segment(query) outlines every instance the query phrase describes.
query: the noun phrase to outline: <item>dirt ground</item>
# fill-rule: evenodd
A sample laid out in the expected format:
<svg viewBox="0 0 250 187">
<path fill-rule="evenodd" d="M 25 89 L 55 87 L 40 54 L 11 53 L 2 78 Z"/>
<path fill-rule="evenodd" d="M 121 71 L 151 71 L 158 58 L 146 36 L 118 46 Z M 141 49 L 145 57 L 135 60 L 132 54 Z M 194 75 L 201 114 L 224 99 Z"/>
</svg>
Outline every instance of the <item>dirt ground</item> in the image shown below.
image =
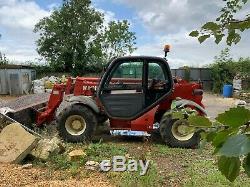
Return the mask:
<svg viewBox="0 0 250 187">
<path fill-rule="evenodd" d="M 214 168 L 214 158 L 209 150 L 202 154 L 201 154 L 196 150 L 185 150 L 168 148 L 160 143 L 157 143 L 149 141 L 133 139 L 126 139 L 114 137 L 111 137 L 106 140 L 101 140 L 106 144 L 113 144 L 119 148 L 117 149 L 126 148 L 128 154 L 132 156 L 139 157 L 149 156 L 156 164 L 158 173 L 161 177 L 162 182 L 160 186 L 212 186 L 217 184 L 219 186 L 224 185 L 228 186 L 229 184 L 220 174 L 216 168 Z M 55 171 L 48 168 L 43 168 L 35 166 L 29 169 L 23 169 L 21 166 L 0 164 L 0 186 L 50 186 L 54 187 L 61 186 L 89 186 L 93 187 L 98 186 L 116 186 L 114 182 L 105 175 L 98 172 L 94 172 L 83 176 L 79 175 L 78 178 L 73 178 L 64 171 L 63 172 L 59 170 Z M 211 94 L 205 93 L 203 101 L 209 116 L 213 119 L 218 115 L 231 107 L 235 106 L 235 99 L 229 98 L 224 98 Z M 236 186 L 248 186 L 249 180 L 244 178 L 243 180 L 236 184 Z M 6 101 L 16 99 L 12 97 L 0 97 L 0 101 Z M 220 180 L 224 181 L 221 183 L 216 183 Z M 209 167 L 208 170 L 204 168 Z"/>
<path fill-rule="evenodd" d="M 238 99 L 230 98 L 224 98 L 221 96 L 216 95 L 207 93 L 205 93 L 203 99 L 203 104 L 204 104 L 209 117 L 213 119 L 219 114 L 224 112 L 230 108 L 233 107 L 235 107 L 235 103 L 237 100 Z"/>
<path fill-rule="evenodd" d="M 1 164 L 0 167 L 0 186 L 3 187 L 7 186 L 12 187 L 22 186 L 33 187 L 65 187 L 74 186 L 78 187 L 82 186 L 91 187 L 97 186 L 104 187 L 111 187 L 114 185 L 112 185 L 101 175 L 94 175 L 90 178 L 76 179 L 69 177 L 68 177 L 67 173 L 53 172 L 47 169 L 39 168 L 24 169 L 22 166 Z"/>
</svg>

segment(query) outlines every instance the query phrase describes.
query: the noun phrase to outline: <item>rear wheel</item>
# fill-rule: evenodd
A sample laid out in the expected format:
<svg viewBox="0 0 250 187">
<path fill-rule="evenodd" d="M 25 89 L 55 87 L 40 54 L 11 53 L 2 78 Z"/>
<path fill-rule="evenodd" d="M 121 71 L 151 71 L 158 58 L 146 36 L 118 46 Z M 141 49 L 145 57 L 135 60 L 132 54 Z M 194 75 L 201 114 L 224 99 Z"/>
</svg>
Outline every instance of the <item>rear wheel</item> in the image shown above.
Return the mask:
<svg viewBox="0 0 250 187">
<path fill-rule="evenodd" d="M 188 122 L 186 119 L 182 119 L 176 120 L 178 119 L 172 119 L 172 115 L 167 115 L 162 118 L 160 126 L 160 132 L 163 139 L 166 144 L 171 147 L 188 148 L 198 148 L 200 140 L 200 136 L 198 132 L 194 132 L 196 130 L 188 126 Z"/>
<path fill-rule="evenodd" d="M 91 139 L 95 130 L 97 124 L 97 120 L 95 114 L 88 108 L 84 106 L 75 104 L 67 107 L 63 110 L 62 110 L 58 116 L 57 121 L 57 126 L 59 133 L 60 137 L 62 137 L 65 141 L 75 143 L 80 142 L 91 141 Z"/>
</svg>

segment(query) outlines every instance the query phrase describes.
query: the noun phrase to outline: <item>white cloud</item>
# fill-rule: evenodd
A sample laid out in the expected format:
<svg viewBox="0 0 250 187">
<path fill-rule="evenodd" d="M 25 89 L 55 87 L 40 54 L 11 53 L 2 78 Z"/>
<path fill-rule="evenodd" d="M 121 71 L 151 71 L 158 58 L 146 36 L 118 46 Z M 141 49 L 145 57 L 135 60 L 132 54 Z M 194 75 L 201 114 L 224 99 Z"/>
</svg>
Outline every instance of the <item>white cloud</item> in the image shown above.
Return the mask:
<svg viewBox="0 0 250 187">
<path fill-rule="evenodd" d="M 39 56 L 36 51 L 35 40 L 37 39 L 37 35 L 32 32 L 36 23 L 42 18 L 50 15 L 50 12 L 43 9 L 33 1 L 17 0 L 12 0 L 10 1 L 0 1 L 0 25 L 2 37 L 0 41 L 0 45 L 2 49 L 1 51 L 6 54 L 7 58 L 13 61 L 22 61 L 33 60 Z"/>
<path fill-rule="evenodd" d="M 168 57 L 171 68 L 177 68 L 186 65 L 194 67 L 202 67 L 205 65 L 209 64 L 214 61 L 214 56 L 218 55 L 222 49 L 226 48 L 225 42 L 218 45 L 214 43 L 213 39 L 208 40 L 202 44 L 199 43 L 196 38 L 192 38 L 188 36 L 188 31 L 181 31 L 177 33 L 161 36 L 155 36 L 155 41 L 144 45 L 138 46 L 138 50 L 133 55 L 149 55 L 163 57 L 164 53 L 163 48 L 165 44 L 171 44 L 171 49 Z M 231 47 L 231 53 L 234 58 L 238 58 L 242 56 L 249 57 L 249 37 L 247 37 L 250 33 L 248 30 L 247 33 L 242 34 L 242 41 L 236 45 Z"/>
<path fill-rule="evenodd" d="M 2 27 L 12 28 L 25 29 L 29 29 L 27 30 L 33 29 L 34 25 L 42 18 L 49 15 L 50 13 L 40 8 L 35 2 L 27 1 L 12 1 L 12 3 L 4 5 L 0 7 L 0 23 Z"/>
<path fill-rule="evenodd" d="M 35 42 L 39 36 L 33 32 L 34 26 L 42 18 L 50 15 L 54 8 L 58 7 L 59 4 L 52 3 L 47 6 L 48 10 L 39 6 L 35 1 L 27 0 L 0 0 L 0 32 L 2 36 L 0 40 L 0 51 L 6 54 L 7 58 L 12 61 L 18 61 L 23 62 L 36 59 L 40 57 L 36 51 L 36 46 Z M 100 9 L 97 9 L 104 14 L 105 21 L 106 25 L 110 21 L 115 19 L 115 16 L 113 12 Z"/>
<path fill-rule="evenodd" d="M 0 6 L 9 5 L 14 4 L 16 0 L 6 0 L 8 1 L 4 0 L 0 0 Z"/>
<path fill-rule="evenodd" d="M 200 25 L 204 21 L 205 21 L 212 16 L 215 16 L 218 12 L 219 7 L 221 7 L 221 3 L 218 3 L 218 0 L 205 1 L 195 0 L 160 0 L 156 1 L 146 0 L 112 0 L 117 3 L 119 2 L 135 9 L 139 18 L 144 24 L 146 28 L 155 33 L 164 33 L 175 32 L 180 29 L 188 29 L 196 27 Z"/>
<path fill-rule="evenodd" d="M 156 1 L 146 0 L 113 0 L 113 2 L 122 4 L 132 8 L 136 11 L 137 17 L 141 21 L 145 28 L 149 32 L 151 39 L 150 43 L 144 43 L 138 46 L 138 50 L 133 54 L 138 55 L 150 55 L 163 56 L 163 47 L 166 43 L 172 45 L 172 51 L 169 55 L 169 59 L 171 67 L 176 67 L 186 65 L 195 66 L 199 66 L 199 67 L 212 62 L 215 55 L 218 55 L 221 49 L 228 47 L 224 44 L 216 45 L 211 38 L 201 45 L 198 43 L 197 39 L 189 37 L 188 33 L 193 30 L 198 28 L 207 21 L 214 20 L 219 14 L 220 8 L 224 6 L 224 2 L 216 0 L 207 1 L 193 0 L 160 0 Z M 237 58 L 240 56 L 249 56 L 249 48 L 250 38 L 246 36 L 249 35 L 250 31 L 245 32 L 239 45 L 233 46 L 231 51 L 233 56 Z M 249 6 L 244 8 L 244 13 L 249 12 L 250 10 Z"/>
</svg>

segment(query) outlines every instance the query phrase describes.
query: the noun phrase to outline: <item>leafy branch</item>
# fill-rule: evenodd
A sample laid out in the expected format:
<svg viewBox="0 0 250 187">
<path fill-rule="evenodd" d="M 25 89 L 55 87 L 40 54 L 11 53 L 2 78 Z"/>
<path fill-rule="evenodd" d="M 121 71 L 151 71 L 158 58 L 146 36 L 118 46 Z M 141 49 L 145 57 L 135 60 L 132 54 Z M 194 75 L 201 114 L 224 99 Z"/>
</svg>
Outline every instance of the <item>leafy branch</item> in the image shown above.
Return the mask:
<svg viewBox="0 0 250 187">
<path fill-rule="evenodd" d="M 250 111 L 243 107 L 239 107 L 235 108 L 232 108 L 224 113 L 218 115 L 218 116 L 214 122 L 209 121 L 208 118 L 201 116 L 190 116 L 188 119 L 190 126 L 197 128 L 201 128 L 205 131 L 202 133 L 203 141 L 206 142 L 210 142 L 214 149 L 214 154 L 218 154 L 218 167 L 221 172 L 229 181 L 233 182 L 239 175 L 241 166 L 243 167 L 247 175 L 250 177 L 250 121 Z"/>
<path fill-rule="evenodd" d="M 236 44 L 241 40 L 241 36 L 240 33 L 250 28 L 250 15 L 248 14 L 244 16 L 245 17 L 240 20 L 235 18 L 237 13 L 242 9 L 242 7 L 248 3 L 248 0 L 222 0 L 226 2 L 226 4 L 221 10 L 221 16 L 217 17 L 216 21 L 207 22 L 207 23 L 203 25 L 199 31 L 197 30 L 192 31 L 189 35 L 192 37 L 197 37 L 199 42 L 202 43 L 206 40 L 211 37 L 215 37 L 215 43 L 217 44 L 221 42 L 224 37 L 226 37 L 226 41 L 227 45 L 231 46 L 233 43 Z"/>
</svg>

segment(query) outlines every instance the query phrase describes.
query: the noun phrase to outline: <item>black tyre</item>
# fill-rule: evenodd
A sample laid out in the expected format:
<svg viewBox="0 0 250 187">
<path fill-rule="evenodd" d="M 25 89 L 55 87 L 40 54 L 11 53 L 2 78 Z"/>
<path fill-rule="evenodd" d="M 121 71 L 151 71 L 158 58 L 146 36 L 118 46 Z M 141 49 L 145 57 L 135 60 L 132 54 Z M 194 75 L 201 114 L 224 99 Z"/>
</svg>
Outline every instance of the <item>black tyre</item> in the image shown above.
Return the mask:
<svg viewBox="0 0 250 187">
<path fill-rule="evenodd" d="M 70 105 L 60 112 L 60 113 L 57 118 L 57 126 L 60 137 L 64 139 L 67 142 L 77 143 L 80 142 L 86 142 L 91 141 L 91 139 L 94 133 L 97 124 L 97 120 L 95 115 L 90 109 L 86 107 L 81 105 L 73 104 L 74 105 Z"/>
<path fill-rule="evenodd" d="M 180 120 L 172 119 L 171 115 L 165 115 L 164 117 L 163 115 L 160 125 L 160 133 L 162 138 L 167 145 L 171 147 L 184 148 L 193 148 L 191 149 L 198 148 L 199 146 L 200 140 L 200 136 L 198 132 L 186 132 L 185 134 L 185 130 L 181 130 L 181 128 L 186 128 L 188 123 L 186 119 Z"/>
</svg>

